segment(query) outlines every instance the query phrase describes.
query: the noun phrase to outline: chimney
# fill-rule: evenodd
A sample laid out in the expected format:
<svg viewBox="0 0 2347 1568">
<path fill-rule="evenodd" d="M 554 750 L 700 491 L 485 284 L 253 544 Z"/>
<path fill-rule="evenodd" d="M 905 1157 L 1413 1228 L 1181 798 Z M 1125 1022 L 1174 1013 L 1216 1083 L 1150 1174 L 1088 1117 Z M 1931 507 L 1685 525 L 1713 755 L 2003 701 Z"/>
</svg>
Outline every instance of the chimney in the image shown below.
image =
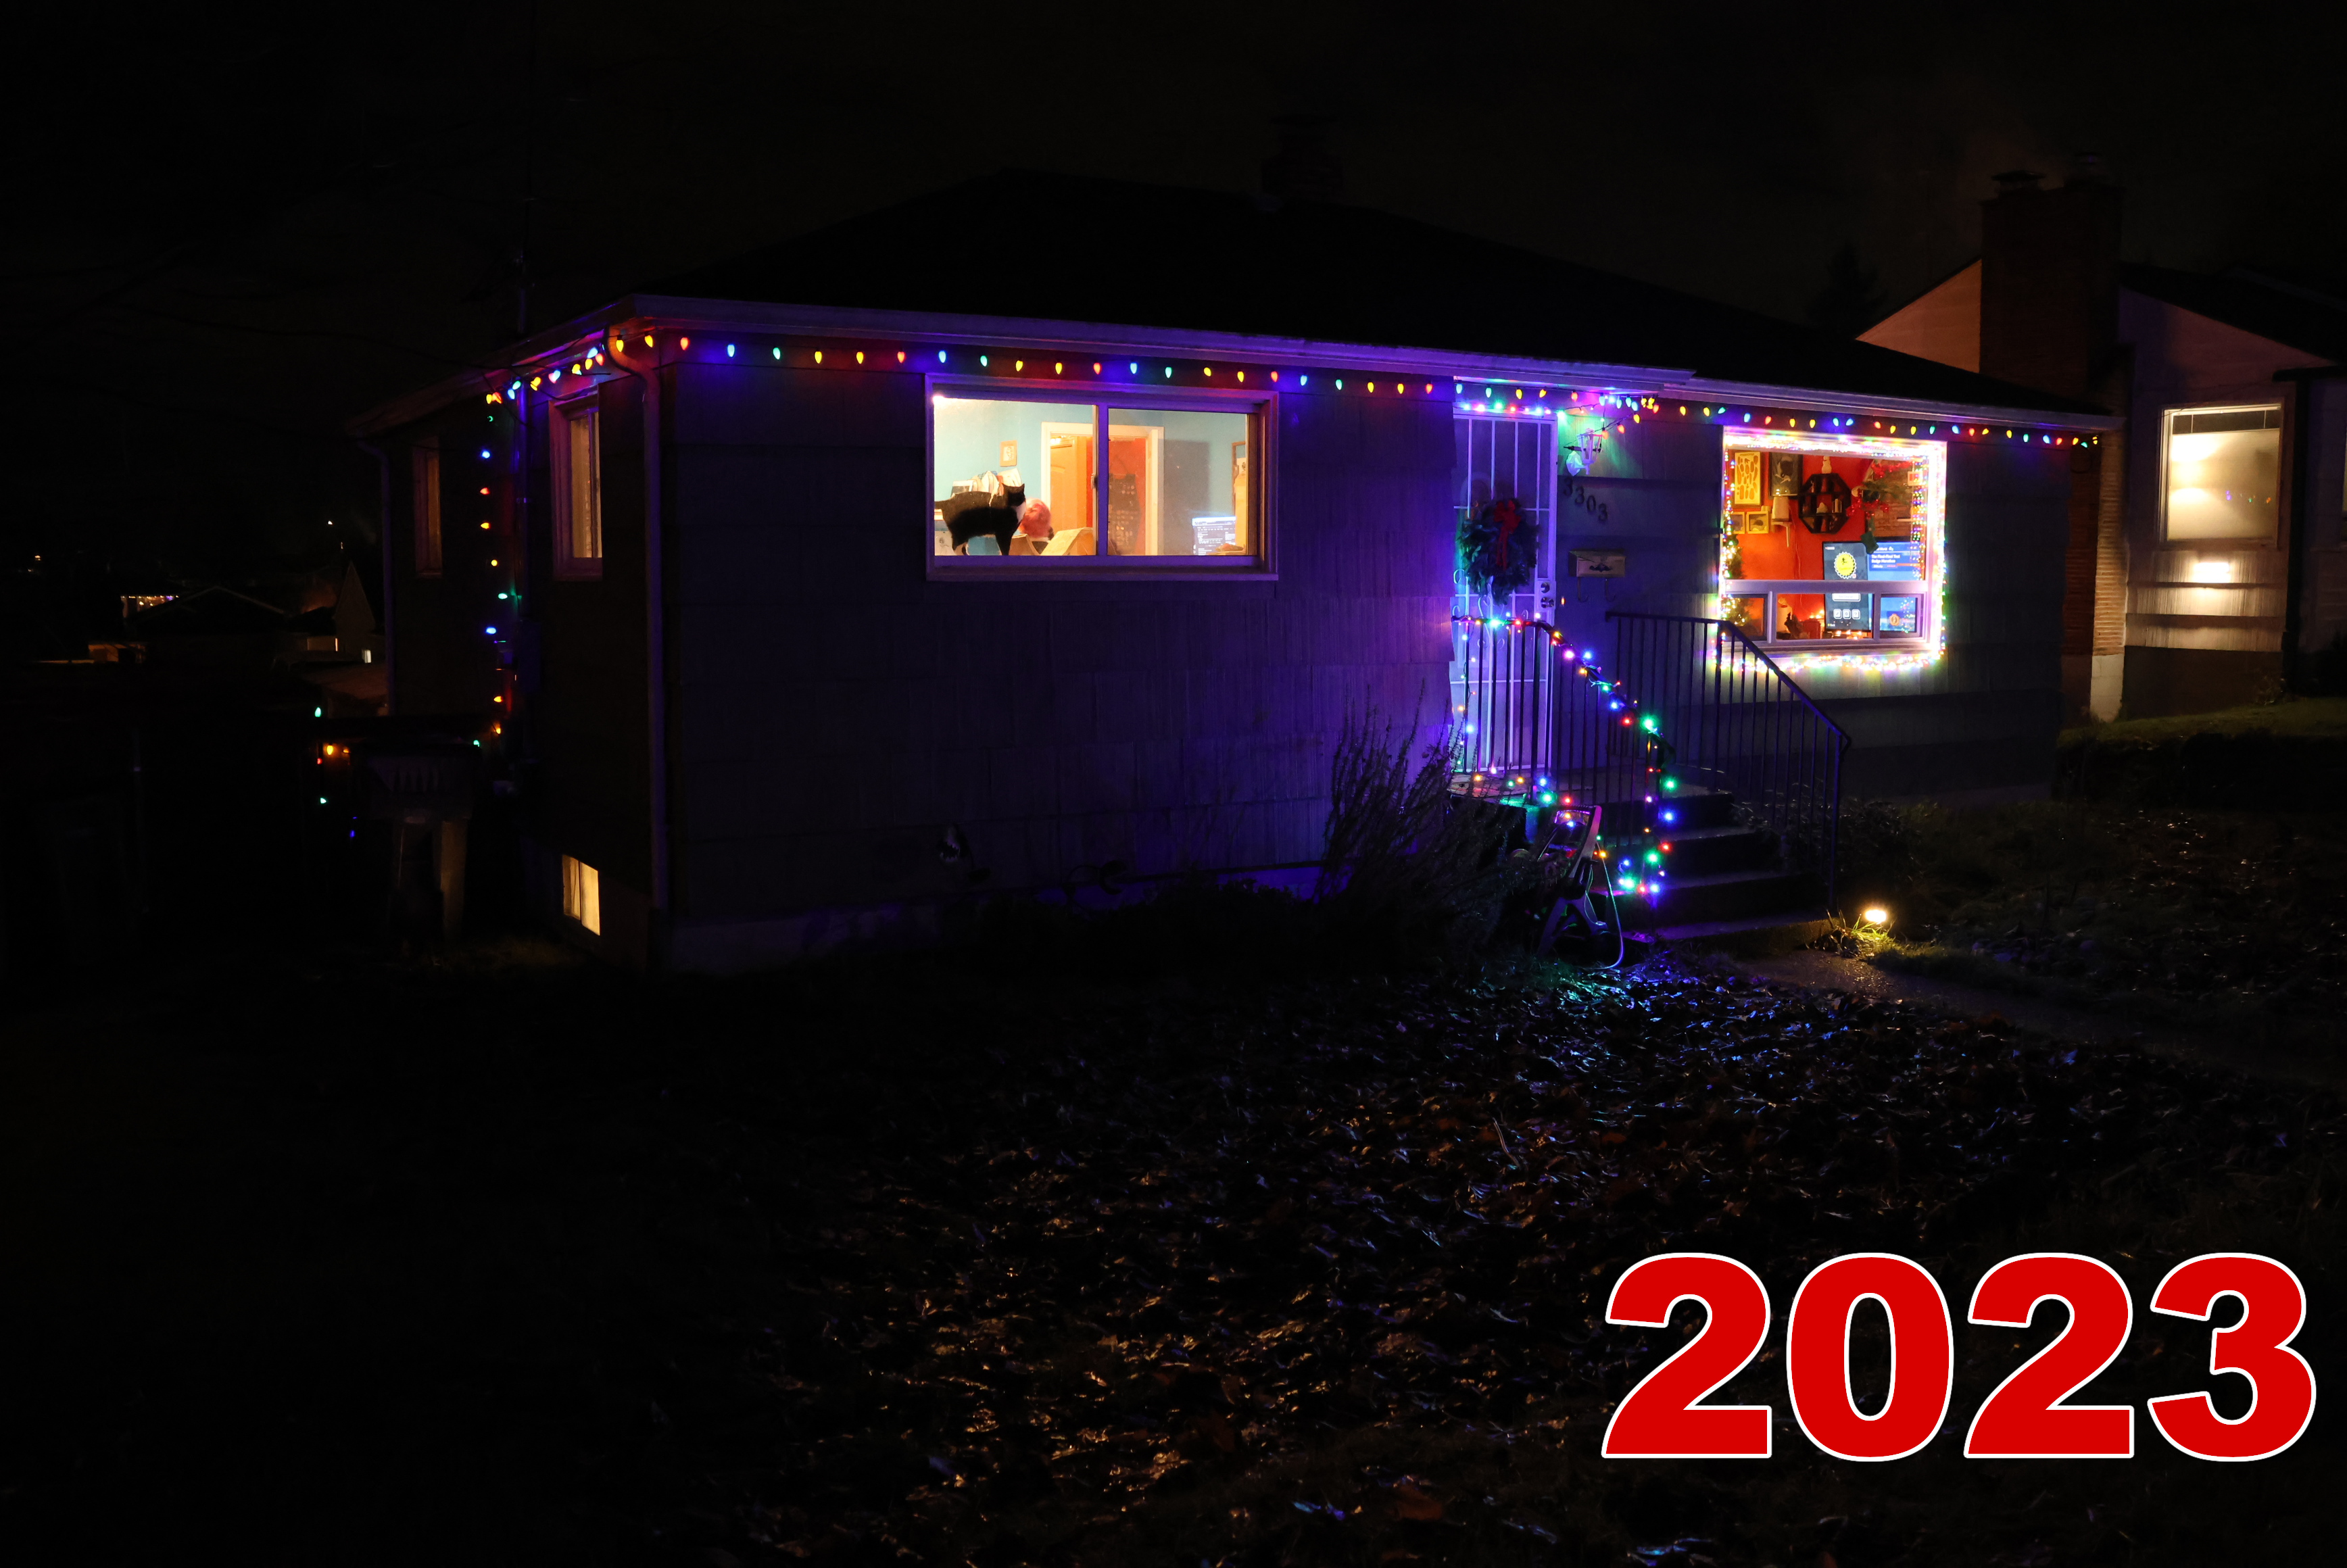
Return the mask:
<svg viewBox="0 0 2347 1568">
<path fill-rule="evenodd" d="M 1326 139 L 1332 117 L 1296 113 L 1274 118 L 1279 137 L 1278 150 L 1260 165 L 1265 195 L 1281 200 L 1342 201 L 1345 194 L 1342 169 Z"/>
<path fill-rule="evenodd" d="M 2022 169 L 1994 175 L 1999 194 L 1983 203 L 1980 368 L 1983 374 L 2081 400 L 2091 397 L 2106 368 L 2116 338 L 2121 191 L 2100 179 L 2094 156 L 2084 155 L 2077 169 L 2057 189 L 2042 189 L 2042 175 Z"/>
</svg>

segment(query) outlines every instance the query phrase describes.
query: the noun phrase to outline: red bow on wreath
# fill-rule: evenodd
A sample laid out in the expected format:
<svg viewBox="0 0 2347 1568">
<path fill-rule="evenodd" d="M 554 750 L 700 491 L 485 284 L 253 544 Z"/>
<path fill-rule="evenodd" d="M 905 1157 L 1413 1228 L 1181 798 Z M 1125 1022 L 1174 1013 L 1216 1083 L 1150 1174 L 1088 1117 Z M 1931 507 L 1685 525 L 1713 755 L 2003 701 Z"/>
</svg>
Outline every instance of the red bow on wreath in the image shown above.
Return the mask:
<svg viewBox="0 0 2347 1568">
<path fill-rule="evenodd" d="M 1494 575 L 1506 573 L 1509 566 L 1509 538 L 1522 525 L 1522 518 L 1517 500 L 1504 497 L 1493 505 L 1492 516 L 1496 528 L 1493 547 Z"/>
</svg>

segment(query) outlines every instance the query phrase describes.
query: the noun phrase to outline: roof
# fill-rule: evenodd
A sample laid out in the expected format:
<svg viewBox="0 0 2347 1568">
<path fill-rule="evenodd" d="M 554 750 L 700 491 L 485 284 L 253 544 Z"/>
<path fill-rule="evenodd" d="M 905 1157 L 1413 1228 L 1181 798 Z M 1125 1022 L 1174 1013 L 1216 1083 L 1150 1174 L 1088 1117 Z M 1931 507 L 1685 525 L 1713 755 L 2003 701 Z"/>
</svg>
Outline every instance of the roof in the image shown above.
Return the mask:
<svg viewBox="0 0 2347 1568">
<path fill-rule="evenodd" d="M 172 599 L 169 602 L 136 612 L 131 619 L 140 636 L 167 635 L 243 635 L 283 630 L 289 619 L 285 610 L 225 585 L 211 585 Z"/>
<path fill-rule="evenodd" d="M 1593 364 L 1684 368 L 1706 380 L 1945 404 L 2100 415 L 2088 405 L 1638 281 L 1367 208 L 1010 169 L 645 285 L 644 294 L 721 301 L 1103 323 Z"/>
<path fill-rule="evenodd" d="M 2143 264 L 2121 264 L 2118 280 L 2124 288 L 2301 351 L 2336 361 L 2347 360 L 2347 302 L 2239 268 L 2223 274 L 2202 274 Z"/>
</svg>

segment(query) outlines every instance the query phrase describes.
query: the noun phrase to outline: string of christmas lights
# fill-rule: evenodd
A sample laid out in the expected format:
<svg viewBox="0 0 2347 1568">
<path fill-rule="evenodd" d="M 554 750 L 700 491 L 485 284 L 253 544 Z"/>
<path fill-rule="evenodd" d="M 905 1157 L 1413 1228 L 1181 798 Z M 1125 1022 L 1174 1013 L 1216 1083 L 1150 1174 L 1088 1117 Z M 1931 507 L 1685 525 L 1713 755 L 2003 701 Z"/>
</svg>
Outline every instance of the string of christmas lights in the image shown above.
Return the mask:
<svg viewBox="0 0 2347 1568">
<path fill-rule="evenodd" d="M 756 364 L 762 347 L 769 363 L 794 368 L 907 370 L 935 364 L 954 374 L 985 378 L 1155 385 L 1311 388 L 1317 374 L 1322 392 L 1370 396 L 1451 397 L 1459 411 L 1506 417 L 1560 418 L 1564 413 L 1603 408 L 1624 412 L 1634 425 L 1653 418 L 1770 430 L 1857 430 L 1971 441 L 2004 440 L 2053 446 L 2099 446 L 2099 436 L 2045 424 L 2004 427 L 1967 421 L 1721 404 L 1689 404 L 1653 394 L 1489 381 L 1481 383 L 1393 371 L 1341 372 L 1257 364 L 1242 365 L 1188 360 L 1076 360 L 969 345 L 911 348 L 837 342 L 705 340 L 698 355 L 687 333 L 666 337 L 656 330 L 641 333 L 641 346 L 671 364 L 677 360 Z M 615 334 L 552 353 L 505 373 L 507 394 L 559 387 L 561 381 L 610 371 L 610 355 L 631 351 L 633 344 Z"/>
<path fill-rule="evenodd" d="M 1617 678 L 1606 677 L 1594 650 L 1574 650 L 1555 627 L 1538 620 L 1493 616 L 1452 615 L 1452 625 L 1546 637 L 1561 665 L 1585 680 L 1607 704 L 1607 714 L 1620 714 L 1619 726 L 1632 730 L 1639 742 L 1643 772 L 1654 783 L 1641 804 L 1653 808 L 1660 804 L 1659 796 L 1675 794 L 1679 781 L 1663 766 L 1671 747 L 1662 735 L 1659 717 L 1643 707 Z M 1609 883 L 1616 893 L 1658 901 L 1664 890 L 1671 843 L 1660 835 L 1651 813 L 1643 813 L 1639 835 L 1645 842 L 1629 849 L 1626 866 L 1609 866 Z M 1573 811 L 1577 804 L 1558 781 L 1538 774 L 1507 781 L 1527 791 L 1523 806 Z M 1621 859 L 1609 848 L 1599 848 L 1600 859 Z M 1470 774 L 1471 785 L 1485 781 L 1485 774 Z M 1592 801 L 1583 807 L 1605 803 Z"/>
</svg>

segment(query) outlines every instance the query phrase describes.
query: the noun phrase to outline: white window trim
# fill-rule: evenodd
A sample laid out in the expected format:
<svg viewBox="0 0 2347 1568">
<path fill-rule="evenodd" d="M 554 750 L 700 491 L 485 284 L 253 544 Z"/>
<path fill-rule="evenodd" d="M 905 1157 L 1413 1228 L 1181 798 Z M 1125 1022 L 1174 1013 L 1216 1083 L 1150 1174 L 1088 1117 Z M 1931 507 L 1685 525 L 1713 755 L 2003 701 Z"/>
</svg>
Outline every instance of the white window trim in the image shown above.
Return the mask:
<svg viewBox="0 0 2347 1568">
<path fill-rule="evenodd" d="M 918 518 L 920 546 L 932 581 L 1276 580 L 1276 466 L 1274 456 L 1278 393 L 1273 390 L 1184 388 L 1174 392 L 1086 381 L 1050 384 L 927 374 L 924 377 L 923 503 Z M 936 396 L 1093 405 L 1103 454 L 1110 408 L 1206 412 L 1244 410 L 1253 415 L 1248 439 L 1248 488 L 1256 550 L 1248 557 L 1081 557 L 1051 559 L 1018 556 L 978 559 L 934 554 L 932 509 L 936 456 Z M 1108 499 L 1105 463 L 1095 471 L 1095 516 L 1106 518 Z"/>
<path fill-rule="evenodd" d="M 554 505 L 553 549 L 554 577 L 566 580 L 592 580 L 601 579 L 609 544 L 602 508 L 600 410 L 595 396 L 591 394 L 549 405 L 548 456 Z M 593 418 L 593 494 L 597 553 L 590 557 L 573 554 L 575 477 L 570 470 L 570 424 L 582 414 Z"/>
<path fill-rule="evenodd" d="M 1725 431 L 1721 457 L 1739 448 L 1922 462 L 1925 466 L 1926 514 L 1922 520 L 1928 575 L 1921 579 L 1773 579 L 1718 578 L 1714 601 L 1758 594 L 1767 596 L 1766 636 L 1751 641 L 1773 653 L 1855 658 L 1871 654 L 1911 656 L 1942 648 L 1942 591 L 1947 571 L 1947 441 L 1754 430 L 1747 428 Z M 1831 592 L 1859 592 L 1919 599 L 1918 628 L 1914 636 L 1870 639 L 1785 638 L 1778 634 L 1777 599 L 1780 593 L 1823 595 Z M 1723 477 L 1722 512 L 1727 499 Z"/>
<path fill-rule="evenodd" d="M 2170 534 L 2168 472 L 2172 418 L 2178 414 L 2272 413 L 2277 417 L 2273 427 L 2285 438 L 2288 435 L 2288 409 L 2280 400 L 2267 402 L 2186 405 L 2164 407 L 2159 411 L 2157 498 L 2159 539 L 2163 548 L 2222 550 L 2270 550 L 2280 548 L 2283 515 L 2279 491 L 2287 470 L 2288 439 L 2279 440 L 2282 471 L 2277 474 L 2277 497 L 2273 527 L 2262 535 L 2205 536 L 2180 538 Z M 2342 499 L 2342 508 L 2347 510 L 2347 499 Z"/>
</svg>

